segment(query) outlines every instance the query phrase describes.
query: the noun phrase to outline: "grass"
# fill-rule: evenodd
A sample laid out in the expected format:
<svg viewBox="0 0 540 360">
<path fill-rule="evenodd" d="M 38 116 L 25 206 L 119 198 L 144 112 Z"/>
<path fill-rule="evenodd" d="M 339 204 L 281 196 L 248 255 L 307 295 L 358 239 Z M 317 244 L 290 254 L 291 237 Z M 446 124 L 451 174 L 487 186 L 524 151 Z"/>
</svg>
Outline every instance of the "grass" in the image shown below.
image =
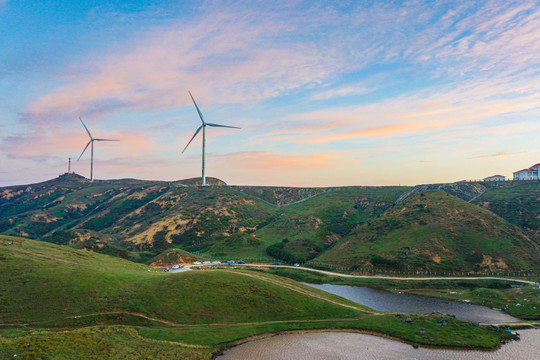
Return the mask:
<svg viewBox="0 0 540 360">
<path fill-rule="evenodd" d="M 498 280 L 445 280 L 407 281 L 376 279 L 355 279 L 324 275 L 306 271 L 286 269 L 267 270 L 267 272 L 299 281 L 308 283 L 319 284 L 328 283 L 338 285 L 349 285 L 375 288 L 398 292 L 398 291 L 458 301 L 469 300 L 474 304 L 500 309 L 517 318 L 528 320 L 540 320 L 540 291 L 535 286 Z M 530 279 L 538 282 L 540 279 Z"/>
<path fill-rule="evenodd" d="M 206 359 L 232 342 L 251 336 L 265 333 L 295 330 L 334 329 L 369 331 L 397 337 L 407 341 L 434 345 L 495 347 L 506 334 L 458 320 L 443 329 L 436 328 L 437 315 L 414 316 L 414 324 L 405 323 L 394 315 L 377 312 L 339 297 L 303 285 L 293 280 L 256 271 L 219 269 L 169 274 L 121 259 L 62 246 L 19 238 L 0 236 L 0 357 L 12 357 L 14 353 L 25 358 L 77 359 L 140 358 L 167 358 Z M 425 339 L 416 334 L 421 327 L 427 329 L 429 336 Z"/>
<path fill-rule="evenodd" d="M 487 271 L 494 269 L 538 270 L 540 263 L 540 247 L 527 237 L 516 227 L 509 224 L 501 218 L 486 210 L 441 191 L 427 191 L 418 195 L 413 196 L 398 204 L 371 221 L 358 227 L 316 259 L 325 263 L 350 266 L 390 268 L 394 270 L 424 270 L 451 271 L 457 269 L 461 271 Z M 407 248 L 408 254 L 399 254 L 402 248 Z M 374 256 L 385 259 L 377 262 L 372 261 Z"/>
<path fill-rule="evenodd" d="M 475 206 L 441 191 L 425 191 L 394 205 L 395 200 L 412 188 L 399 186 L 385 187 L 295 188 L 237 186 L 183 187 L 173 183 L 127 179 L 91 183 L 72 173 L 40 184 L 4 188 L 0 190 L 0 234 L 23 236 L 90 249 L 140 262 L 147 262 L 169 248 L 181 249 L 216 259 L 255 259 L 295 263 L 309 261 L 365 268 L 371 266 L 382 269 L 454 271 L 484 271 L 488 269 L 534 270 L 540 267 L 538 244 L 527 238 L 537 239 L 538 187 L 536 182 L 521 182 L 498 184 L 446 184 L 443 189 L 467 199 L 480 193 L 477 188 L 487 189 L 475 202 L 481 206 Z M 412 248 L 406 258 L 399 254 L 402 247 Z M 278 250 L 269 247 L 277 244 L 283 247 Z M 472 193 L 465 188 L 476 188 Z M 493 212 L 515 225 L 511 225 Z"/>
</svg>

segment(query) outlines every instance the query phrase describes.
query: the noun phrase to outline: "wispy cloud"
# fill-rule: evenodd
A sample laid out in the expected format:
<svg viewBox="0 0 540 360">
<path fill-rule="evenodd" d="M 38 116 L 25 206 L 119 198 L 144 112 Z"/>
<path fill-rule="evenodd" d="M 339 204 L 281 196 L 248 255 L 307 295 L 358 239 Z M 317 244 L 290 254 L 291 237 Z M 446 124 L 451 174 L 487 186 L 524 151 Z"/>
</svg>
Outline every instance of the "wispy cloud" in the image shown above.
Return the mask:
<svg viewBox="0 0 540 360">
<path fill-rule="evenodd" d="M 316 100 L 325 100 L 330 99 L 336 97 L 340 97 L 354 95 L 360 95 L 368 92 L 370 90 L 361 86 L 359 87 L 346 87 L 328 90 L 319 92 L 311 97 L 311 99 Z"/>
<path fill-rule="evenodd" d="M 475 7 L 465 4 L 450 12 L 429 2 L 416 2 L 393 7 L 377 4 L 370 6 L 356 5 L 345 15 L 329 4 L 302 10 L 306 13 L 298 17 L 299 10 L 293 6 L 264 10 L 260 8 L 248 9 L 238 5 L 217 8 L 196 19 L 162 27 L 138 34 L 136 38 L 115 52 L 100 56 L 69 73 L 63 79 L 64 84 L 30 104 L 24 114 L 31 122 L 50 117 L 71 117 L 75 114 L 99 116 L 117 110 L 163 109 L 187 104 L 186 90 L 191 89 L 207 102 L 242 102 L 272 97 L 295 88 L 327 82 L 332 76 L 364 68 L 377 58 L 389 63 L 405 58 L 417 65 L 430 62 L 430 69 L 443 68 L 447 71 L 486 71 L 504 68 L 508 75 L 536 63 L 540 48 L 540 13 L 532 1 L 519 6 L 511 2 L 501 6 L 494 2 Z M 366 87 L 347 86 L 319 92 L 311 97 L 316 100 L 366 93 Z M 402 29 L 415 27 L 421 30 L 403 33 Z"/>
<path fill-rule="evenodd" d="M 121 143 L 100 147 L 100 151 L 109 151 L 111 170 L 143 172 L 129 156 L 136 155 L 159 163 L 161 155 L 175 152 L 190 139 L 193 130 L 179 130 L 178 141 L 183 142 L 172 150 L 157 137 L 167 132 L 156 129 L 156 124 L 191 105 L 187 90 L 209 111 L 218 103 L 241 114 L 228 124 L 243 126 L 240 152 L 223 155 L 214 165 L 226 173 L 232 173 L 231 168 L 255 182 L 257 178 L 282 180 L 287 183 L 338 171 L 346 175 L 344 163 L 362 160 L 346 153 L 370 149 L 360 155 L 372 159 L 372 165 L 382 167 L 382 149 L 403 149 L 404 159 L 425 170 L 431 161 L 444 153 L 443 143 L 462 142 L 458 159 L 494 160 L 519 155 L 516 137 L 508 147 L 499 148 L 506 134 L 525 134 L 539 129 L 534 116 L 540 109 L 540 9 L 536 1 L 437 2 L 420 0 L 404 2 L 352 2 L 346 5 L 330 2 L 286 1 L 262 5 L 257 2 L 214 1 L 197 3 L 192 16 L 169 17 L 124 36 L 116 47 L 87 49 L 88 61 L 71 65 L 34 79 L 44 85 L 23 94 L 31 101 L 18 110 L 23 121 L 15 126 L 5 126 L 10 131 L 0 146 L 4 157 L 34 161 L 50 154 L 79 154 L 86 143 L 85 134 L 66 129 L 79 115 L 102 126 L 104 137 L 120 137 Z M 198 165 L 194 156 L 181 159 L 190 171 Z M 113 114 L 118 112 L 136 116 L 125 116 L 138 125 L 132 127 Z M 521 148 L 534 148 L 528 137 Z M 488 147 L 484 141 L 489 135 L 494 146 Z M 426 156 L 425 148 L 438 150 Z M 138 14 L 132 13 L 129 21 L 136 21 Z M 153 121 L 143 120 L 151 112 Z M 393 155 L 383 158 L 391 163 Z M 221 133 L 212 131 L 212 139 Z"/>
<path fill-rule="evenodd" d="M 470 159 L 484 159 L 501 158 L 505 158 L 518 155 L 527 154 L 532 152 L 531 150 L 527 150 L 527 151 L 516 152 L 512 153 L 500 152 L 498 153 L 485 155 L 477 156 L 469 158 Z"/>
</svg>

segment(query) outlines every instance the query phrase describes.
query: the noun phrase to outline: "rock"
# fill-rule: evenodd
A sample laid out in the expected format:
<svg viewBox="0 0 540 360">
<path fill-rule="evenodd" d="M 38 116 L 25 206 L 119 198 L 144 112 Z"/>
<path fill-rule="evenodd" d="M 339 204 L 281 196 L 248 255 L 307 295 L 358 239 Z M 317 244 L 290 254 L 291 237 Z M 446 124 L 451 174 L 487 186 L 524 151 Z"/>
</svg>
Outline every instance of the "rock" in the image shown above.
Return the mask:
<svg viewBox="0 0 540 360">
<path fill-rule="evenodd" d="M 423 328 L 421 329 L 416 333 L 419 335 L 424 335 L 426 334 L 426 330 L 427 329 Z"/>
</svg>

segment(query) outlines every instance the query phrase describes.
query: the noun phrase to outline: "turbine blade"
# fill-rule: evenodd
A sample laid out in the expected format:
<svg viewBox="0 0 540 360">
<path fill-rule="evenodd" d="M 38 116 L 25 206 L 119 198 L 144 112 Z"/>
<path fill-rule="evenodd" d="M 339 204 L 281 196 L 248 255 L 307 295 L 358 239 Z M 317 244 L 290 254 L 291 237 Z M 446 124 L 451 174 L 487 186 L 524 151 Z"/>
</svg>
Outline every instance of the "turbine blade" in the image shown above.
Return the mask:
<svg viewBox="0 0 540 360">
<path fill-rule="evenodd" d="M 92 139 L 95 141 L 119 141 L 121 140 L 109 139 Z"/>
<path fill-rule="evenodd" d="M 77 160 L 81 160 L 80 159 L 88 147 L 92 142 L 94 140 L 90 140 L 87 144 L 86 146 Z"/>
<path fill-rule="evenodd" d="M 203 127 L 203 125 L 201 125 L 196 131 L 192 138 L 191 139 L 185 147 L 182 152 L 183 154 L 184 152 L 190 144 L 192 141 L 200 131 Z"/>
<path fill-rule="evenodd" d="M 91 134 L 88 129 L 85 125 L 80 116 L 79 118 L 84 127 L 90 138 L 91 139 L 93 139 Z"/>
<path fill-rule="evenodd" d="M 222 127 L 229 128 L 240 129 L 242 128 L 238 127 L 223 125 L 210 123 L 206 123 L 206 125 L 213 127 Z"/>
<path fill-rule="evenodd" d="M 196 108 L 201 120 L 204 125 L 205 123 L 203 117 L 203 116 L 194 99 L 191 93 L 190 92 L 189 90 L 188 92 Z"/>
</svg>

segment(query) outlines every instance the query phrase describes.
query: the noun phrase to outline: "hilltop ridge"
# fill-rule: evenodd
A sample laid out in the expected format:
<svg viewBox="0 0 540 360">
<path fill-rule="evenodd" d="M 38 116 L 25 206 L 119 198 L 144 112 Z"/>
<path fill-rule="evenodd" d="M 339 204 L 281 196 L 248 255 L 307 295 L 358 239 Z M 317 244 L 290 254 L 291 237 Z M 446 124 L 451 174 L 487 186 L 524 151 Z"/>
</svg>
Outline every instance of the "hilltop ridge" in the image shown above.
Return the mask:
<svg viewBox="0 0 540 360">
<path fill-rule="evenodd" d="M 537 267 L 540 226 L 539 182 L 481 182 L 421 185 L 415 187 L 397 186 L 357 186 L 318 188 L 251 186 L 231 186 L 218 179 L 209 178 L 219 186 L 199 187 L 195 178 L 171 182 L 127 179 L 90 182 L 77 174 L 66 174 L 57 178 L 37 184 L 0 188 L 0 234 L 21 236 L 98 251 L 140 262 L 156 261 L 156 256 L 171 249 L 180 249 L 212 258 L 253 258 L 270 261 L 343 263 L 351 267 L 389 267 L 379 257 L 395 262 L 400 247 L 421 246 L 410 251 L 416 258 L 402 265 L 409 269 L 433 268 L 482 270 L 491 269 L 528 269 Z M 493 243 L 493 234 L 510 253 L 500 255 L 489 247 L 474 247 L 475 253 L 468 260 L 458 255 L 457 240 L 466 243 Z M 426 203 L 432 214 L 418 213 L 414 221 L 403 221 L 403 214 L 395 209 L 410 208 L 420 199 Z M 363 242 L 366 236 L 381 246 L 357 247 L 363 254 L 339 253 L 345 243 Z M 425 239 L 445 239 L 444 252 L 431 254 L 432 245 L 411 239 L 421 233 Z M 459 233 L 455 229 L 472 229 L 470 222 L 473 217 L 486 226 Z M 401 233 L 402 244 L 390 251 L 391 238 Z M 522 254 L 526 260 L 520 262 L 509 254 Z M 446 214 L 456 212 L 468 215 L 449 218 Z M 438 192 L 445 192 L 449 197 L 429 195 Z M 393 229 L 398 222 L 401 230 Z"/>
</svg>

